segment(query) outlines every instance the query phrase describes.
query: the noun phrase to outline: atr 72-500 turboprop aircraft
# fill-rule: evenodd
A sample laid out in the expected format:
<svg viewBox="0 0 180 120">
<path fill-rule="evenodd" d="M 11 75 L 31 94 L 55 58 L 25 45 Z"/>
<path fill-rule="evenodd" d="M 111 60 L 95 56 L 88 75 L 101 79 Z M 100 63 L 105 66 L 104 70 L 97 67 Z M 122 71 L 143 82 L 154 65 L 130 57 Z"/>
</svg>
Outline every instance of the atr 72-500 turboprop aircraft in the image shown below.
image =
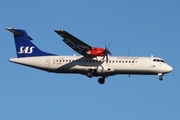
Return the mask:
<svg viewBox="0 0 180 120">
<path fill-rule="evenodd" d="M 108 54 L 112 55 L 111 54 L 107 47 L 104 48 L 92 47 L 83 42 L 70 34 L 66 31 L 57 29 L 55 32 L 65 39 L 62 40 L 75 51 L 83 56 L 60 56 L 42 51 L 31 42 L 32 38 L 28 36 L 25 30 L 20 29 L 6 28 L 6 29 L 14 34 L 14 37 L 17 55 L 18 58 L 10 58 L 10 62 L 11 62 L 27 66 L 46 71 L 51 72 L 57 73 L 80 74 L 88 76 L 90 78 L 94 76 L 99 77 L 98 82 L 103 85 L 107 77 L 119 74 L 138 75 L 159 75 L 159 80 L 163 80 L 163 75 L 172 71 L 173 69 L 171 66 L 164 62 L 164 60 L 160 58 L 151 56 L 152 57 L 141 57 L 119 56 L 108 56 Z"/>
</svg>

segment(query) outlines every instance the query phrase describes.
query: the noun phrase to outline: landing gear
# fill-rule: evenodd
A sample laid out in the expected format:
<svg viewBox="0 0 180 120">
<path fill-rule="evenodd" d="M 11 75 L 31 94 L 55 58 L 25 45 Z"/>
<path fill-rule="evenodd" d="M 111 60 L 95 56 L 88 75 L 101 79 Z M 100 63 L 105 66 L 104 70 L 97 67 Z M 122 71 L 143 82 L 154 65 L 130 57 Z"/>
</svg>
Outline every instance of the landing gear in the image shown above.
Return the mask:
<svg viewBox="0 0 180 120">
<path fill-rule="evenodd" d="M 162 81 L 163 79 L 163 77 L 161 76 L 159 76 L 159 80 Z"/>
<path fill-rule="evenodd" d="M 163 79 L 163 75 L 164 74 L 160 73 L 157 75 L 159 76 L 159 80 L 162 81 Z"/>
<path fill-rule="evenodd" d="M 87 74 L 87 77 L 92 78 L 93 74 L 92 70 L 91 72 L 90 70 Z"/>
<path fill-rule="evenodd" d="M 103 77 L 101 78 L 99 78 L 98 81 L 100 84 L 104 84 L 105 82 L 105 78 Z"/>
</svg>

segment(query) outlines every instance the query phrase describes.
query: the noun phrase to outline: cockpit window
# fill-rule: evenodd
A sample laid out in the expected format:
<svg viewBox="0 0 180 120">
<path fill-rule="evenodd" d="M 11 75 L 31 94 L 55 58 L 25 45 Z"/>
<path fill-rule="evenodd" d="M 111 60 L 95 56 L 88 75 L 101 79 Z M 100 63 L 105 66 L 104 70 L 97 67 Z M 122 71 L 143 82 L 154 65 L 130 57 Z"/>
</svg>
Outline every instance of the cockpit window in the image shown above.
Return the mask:
<svg viewBox="0 0 180 120">
<path fill-rule="evenodd" d="M 155 59 L 152 61 L 157 62 L 161 62 L 165 63 L 163 60 L 159 59 Z"/>
<path fill-rule="evenodd" d="M 159 60 L 164 63 L 165 63 L 163 60 Z"/>
</svg>

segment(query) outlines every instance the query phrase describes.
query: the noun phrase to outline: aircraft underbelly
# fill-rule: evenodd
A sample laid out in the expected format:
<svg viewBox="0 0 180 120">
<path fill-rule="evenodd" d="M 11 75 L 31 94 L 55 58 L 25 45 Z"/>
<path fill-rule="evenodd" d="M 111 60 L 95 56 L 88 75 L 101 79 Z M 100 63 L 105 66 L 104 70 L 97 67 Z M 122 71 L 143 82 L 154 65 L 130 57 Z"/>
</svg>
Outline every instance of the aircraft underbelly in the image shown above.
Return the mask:
<svg viewBox="0 0 180 120">
<path fill-rule="evenodd" d="M 148 69 L 142 68 L 143 69 L 139 68 L 129 68 L 127 69 L 115 69 L 115 71 L 114 72 L 118 74 L 157 74 L 157 71 L 156 71 L 152 69 Z"/>
<path fill-rule="evenodd" d="M 64 65 L 59 67 L 53 72 L 62 73 L 76 73 L 80 74 L 87 75 L 88 72 L 92 72 L 93 74 L 93 76 L 108 76 L 115 75 L 114 70 L 112 68 L 105 66 L 91 66 L 75 65 Z"/>
</svg>

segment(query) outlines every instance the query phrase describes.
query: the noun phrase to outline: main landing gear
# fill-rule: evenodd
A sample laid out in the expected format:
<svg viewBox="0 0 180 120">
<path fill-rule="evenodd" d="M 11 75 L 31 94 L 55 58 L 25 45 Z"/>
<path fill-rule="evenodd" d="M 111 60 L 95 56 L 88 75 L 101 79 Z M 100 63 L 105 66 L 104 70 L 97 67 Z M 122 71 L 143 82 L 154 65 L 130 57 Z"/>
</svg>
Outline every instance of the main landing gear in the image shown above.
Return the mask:
<svg viewBox="0 0 180 120">
<path fill-rule="evenodd" d="M 91 72 L 90 70 L 87 74 L 87 77 L 92 78 L 93 74 L 92 70 Z"/>
<path fill-rule="evenodd" d="M 100 84 L 104 84 L 105 82 L 105 77 L 101 77 L 103 78 L 99 78 L 98 81 Z"/>
</svg>

